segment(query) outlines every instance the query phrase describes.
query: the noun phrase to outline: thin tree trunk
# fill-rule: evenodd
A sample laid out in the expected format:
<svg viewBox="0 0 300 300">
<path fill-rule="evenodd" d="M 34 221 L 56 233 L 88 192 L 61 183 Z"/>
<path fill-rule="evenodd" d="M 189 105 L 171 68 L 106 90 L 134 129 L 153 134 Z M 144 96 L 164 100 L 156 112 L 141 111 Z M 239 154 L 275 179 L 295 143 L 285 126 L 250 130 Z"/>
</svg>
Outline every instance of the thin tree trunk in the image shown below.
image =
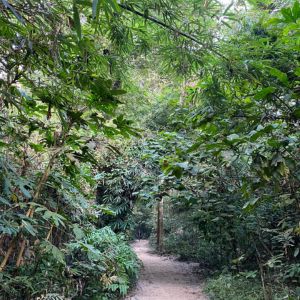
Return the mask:
<svg viewBox="0 0 300 300">
<path fill-rule="evenodd" d="M 159 200 L 157 204 L 157 250 L 160 252 L 162 252 L 163 248 L 163 198 Z"/>
<path fill-rule="evenodd" d="M 268 283 L 266 282 L 266 278 L 263 265 L 261 262 L 260 255 L 258 250 L 256 246 L 255 245 L 256 253 L 257 263 L 259 267 L 261 280 L 264 296 L 264 300 L 273 300 L 273 295 L 272 290 Z"/>
<path fill-rule="evenodd" d="M 185 92 L 186 86 L 186 79 L 184 79 L 181 84 L 180 91 L 180 97 L 179 102 L 180 106 L 183 106 L 185 101 L 186 95 L 186 90 Z"/>
</svg>

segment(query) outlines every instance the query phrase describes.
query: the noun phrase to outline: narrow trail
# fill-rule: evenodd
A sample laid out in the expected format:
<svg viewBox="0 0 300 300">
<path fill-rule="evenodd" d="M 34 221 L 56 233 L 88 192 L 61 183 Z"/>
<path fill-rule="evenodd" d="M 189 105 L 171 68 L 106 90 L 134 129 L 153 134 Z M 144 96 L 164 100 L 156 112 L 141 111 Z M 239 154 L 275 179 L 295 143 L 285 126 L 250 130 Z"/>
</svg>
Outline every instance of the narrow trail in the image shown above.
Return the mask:
<svg viewBox="0 0 300 300">
<path fill-rule="evenodd" d="M 144 240 L 141 240 L 134 243 L 133 247 L 139 258 L 142 261 L 143 265 L 138 283 L 136 289 L 124 300 L 204 300 L 209 300 L 203 293 L 201 289 L 201 282 L 193 272 L 193 269 L 197 264 L 180 262 L 168 257 L 160 256 L 154 253 L 150 248 L 148 241 Z"/>
</svg>

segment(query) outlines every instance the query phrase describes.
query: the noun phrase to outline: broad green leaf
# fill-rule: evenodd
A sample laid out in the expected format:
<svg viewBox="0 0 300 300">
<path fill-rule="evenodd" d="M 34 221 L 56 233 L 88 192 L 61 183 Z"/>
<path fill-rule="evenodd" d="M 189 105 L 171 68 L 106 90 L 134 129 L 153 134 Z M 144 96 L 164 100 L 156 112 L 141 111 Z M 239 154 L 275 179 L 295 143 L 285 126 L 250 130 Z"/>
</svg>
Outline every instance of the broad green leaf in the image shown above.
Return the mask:
<svg viewBox="0 0 300 300">
<path fill-rule="evenodd" d="M 73 228 L 73 232 L 77 240 L 80 240 L 85 237 L 84 231 L 76 224 L 75 224 Z"/>
<path fill-rule="evenodd" d="M 111 94 L 114 95 L 122 95 L 128 93 L 124 90 L 111 90 Z"/>
<path fill-rule="evenodd" d="M 66 218 L 59 214 L 55 212 L 49 211 L 51 210 L 46 210 L 43 215 L 43 219 L 48 220 L 54 223 L 56 227 L 59 227 L 61 224 L 64 228 L 65 226 L 64 220 L 65 222 L 66 220 Z"/>
<path fill-rule="evenodd" d="M 288 84 L 288 79 L 287 74 L 286 74 L 275 68 L 270 68 L 269 70 L 270 74 L 278 78 L 278 80 L 279 80 L 286 85 Z"/>
<path fill-rule="evenodd" d="M 32 197 L 30 193 L 25 186 L 21 184 L 19 187 L 25 198 L 30 199 L 32 198 L 30 197 Z"/>
<path fill-rule="evenodd" d="M 10 145 L 2 141 L 0 141 L 0 147 L 8 147 L 6 146 Z"/>
<path fill-rule="evenodd" d="M 11 203 L 6 199 L 0 196 L 0 203 L 1 203 L 5 205 L 11 206 Z"/>
<path fill-rule="evenodd" d="M 243 207 L 243 210 L 248 211 L 248 212 L 252 210 L 258 202 L 261 199 L 258 197 L 255 198 L 245 203 Z"/>
<path fill-rule="evenodd" d="M 295 75 L 299 76 L 300 78 L 300 67 L 297 67 L 295 70 Z"/>
<path fill-rule="evenodd" d="M 52 255 L 54 259 L 61 263 L 61 264 L 65 265 L 65 256 L 63 252 L 58 248 L 50 242 L 45 240 L 44 240 L 41 245 L 41 247 L 44 247 L 44 251 L 47 253 Z"/>
<path fill-rule="evenodd" d="M 120 12 L 120 6 L 118 4 L 117 0 L 107 0 L 115 11 L 118 12 Z"/>
<path fill-rule="evenodd" d="M 285 20 L 285 22 L 290 23 L 288 22 L 292 22 L 294 21 L 293 14 L 291 8 L 283 8 L 282 7 L 281 12 Z"/>
<path fill-rule="evenodd" d="M 22 220 L 22 224 L 26 230 L 27 231 L 33 236 L 35 236 L 37 232 L 30 223 L 24 220 Z"/>
<path fill-rule="evenodd" d="M 298 0 L 295 0 L 292 10 L 292 15 L 293 13 L 294 20 L 296 20 L 300 18 L 300 4 Z"/>
<path fill-rule="evenodd" d="M 271 132 L 275 129 L 276 129 L 276 124 L 270 124 L 264 127 L 260 125 L 258 126 L 256 130 L 250 132 L 249 137 L 250 135 L 250 140 L 251 142 L 255 142 L 258 138 L 263 136 Z"/>
<path fill-rule="evenodd" d="M 188 153 L 192 152 L 198 149 L 203 143 L 204 142 L 198 142 L 194 144 L 188 149 Z"/>
<path fill-rule="evenodd" d="M 276 88 L 274 87 L 266 87 L 268 88 L 264 88 L 257 93 L 256 94 L 254 97 L 255 100 L 260 100 L 265 98 L 269 95 L 275 92 L 276 90 Z"/>
<path fill-rule="evenodd" d="M 37 152 L 43 152 L 45 150 L 42 144 L 39 144 L 31 143 L 29 144 L 32 149 L 33 149 Z"/>
<path fill-rule="evenodd" d="M 89 7 L 90 7 L 90 3 L 91 5 L 90 0 L 75 0 L 78 2 L 76 3 L 84 6 Z"/>
<path fill-rule="evenodd" d="M 183 169 L 181 167 L 177 166 L 174 167 L 169 169 L 173 171 L 172 172 L 171 174 L 177 178 L 178 178 L 178 179 L 182 177 L 183 173 Z M 167 175 L 169 172 L 166 172 Z"/>
<path fill-rule="evenodd" d="M 297 108 L 293 111 L 293 115 L 298 119 L 300 119 L 300 107 L 298 108 Z"/>
</svg>

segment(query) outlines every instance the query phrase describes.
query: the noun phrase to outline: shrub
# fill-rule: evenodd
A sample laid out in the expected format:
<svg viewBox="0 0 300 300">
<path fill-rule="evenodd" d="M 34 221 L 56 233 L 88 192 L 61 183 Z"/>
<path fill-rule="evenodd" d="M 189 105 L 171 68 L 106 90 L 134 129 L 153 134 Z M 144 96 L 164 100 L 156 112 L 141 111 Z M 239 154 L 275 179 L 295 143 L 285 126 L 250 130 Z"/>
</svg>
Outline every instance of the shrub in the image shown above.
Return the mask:
<svg viewBox="0 0 300 300">
<path fill-rule="evenodd" d="M 77 228 L 77 239 L 66 244 L 60 250 L 49 242 L 45 241 L 36 246 L 35 252 L 37 255 L 34 262 L 28 263 L 20 268 L 18 276 L 11 276 L 8 270 L 0 274 L 0 288 L 1 300 L 24 299 L 49 299 L 55 295 L 56 299 L 67 297 L 74 299 L 96 299 L 94 300 L 116 299 L 126 294 L 132 282 L 136 279 L 139 267 L 138 260 L 135 254 L 127 243 L 123 235 L 114 233 L 109 227 L 98 229 L 91 227 L 85 234 L 83 230 Z M 79 229 L 81 232 L 81 238 L 79 238 Z"/>
<path fill-rule="evenodd" d="M 220 274 L 208 279 L 204 290 L 209 296 L 211 300 L 254 300 L 259 300 L 264 299 L 263 289 L 259 280 L 258 275 L 256 271 L 252 271 L 248 272 L 242 272 L 238 274 L 234 275 L 228 273 L 224 273 Z M 290 290 L 286 287 L 282 287 L 274 283 L 272 286 L 273 294 L 272 299 L 277 300 L 287 299 L 288 300 L 297 300 L 300 298 L 294 292 Z"/>
</svg>

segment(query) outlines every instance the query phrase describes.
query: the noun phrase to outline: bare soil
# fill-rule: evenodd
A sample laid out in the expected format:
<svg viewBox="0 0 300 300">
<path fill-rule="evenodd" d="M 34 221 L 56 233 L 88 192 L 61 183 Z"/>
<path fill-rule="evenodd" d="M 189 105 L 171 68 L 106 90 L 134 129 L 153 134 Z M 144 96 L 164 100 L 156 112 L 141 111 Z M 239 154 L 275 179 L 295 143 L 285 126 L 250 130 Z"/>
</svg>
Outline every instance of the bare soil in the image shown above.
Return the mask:
<svg viewBox="0 0 300 300">
<path fill-rule="evenodd" d="M 208 297 L 203 293 L 201 288 L 202 284 L 200 279 L 194 271 L 197 266 L 195 263 L 188 263 L 176 261 L 175 259 L 170 257 L 160 256 L 152 251 L 147 240 L 142 240 L 134 242 L 133 247 L 143 265 L 139 279 L 136 288 L 125 300 L 204 300 L 208 300 Z"/>
</svg>

